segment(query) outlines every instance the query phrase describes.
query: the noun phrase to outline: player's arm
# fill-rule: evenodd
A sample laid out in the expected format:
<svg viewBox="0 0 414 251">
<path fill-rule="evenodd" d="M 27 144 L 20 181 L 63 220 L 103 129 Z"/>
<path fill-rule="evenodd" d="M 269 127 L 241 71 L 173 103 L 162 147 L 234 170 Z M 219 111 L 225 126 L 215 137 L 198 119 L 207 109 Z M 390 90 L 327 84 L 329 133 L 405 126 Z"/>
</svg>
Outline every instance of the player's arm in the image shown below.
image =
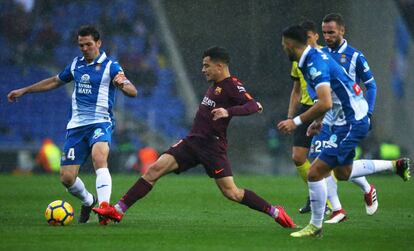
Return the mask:
<svg viewBox="0 0 414 251">
<path fill-rule="evenodd" d="M 365 97 L 367 101 L 369 108 L 368 113 L 370 117 L 372 116 L 375 106 L 376 97 L 377 91 L 377 85 L 373 75 L 368 64 L 368 63 L 363 54 L 360 54 L 357 59 L 356 64 L 356 76 L 360 79 L 361 79 L 364 84 L 366 88 Z"/>
<path fill-rule="evenodd" d="M 294 114 L 295 115 L 298 105 L 300 104 L 301 92 L 300 80 L 298 79 L 294 79 L 293 83 L 293 87 L 291 93 L 288 110 L 287 118 L 293 118 Z"/>
<path fill-rule="evenodd" d="M 52 77 L 48 78 L 26 87 L 14 90 L 11 91 L 7 96 L 9 102 L 14 102 L 17 98 L 29 93 L 43 92 L 51 90 L 56 88 L 65 83 L 59 79 L 57 75 Z"/>
<path fill-rule="evenodd" d="M 332 103 L 331 90 L 329 82 L 319 84 L 316 88 L 316 93 L 318 100 L 312 107 L 305 112 L 297 116 L 293 119 L 288 119 L 280 122 L 277 126 L 279 130 L 286 134 L 291 133 L 298 126 L 305 122 L 311 121 L 317 119 L 322 118 L 328 110 L 332 108 Z"/>
<path fill-rule="evenodd" d="M 130 80 L 126 78 L 124 72 L 119 72 L 114 78 L 113 82 L 115 86 L 116 86 L 127 96 L 132 97 L 136 97 L 137 95 L 137 90 Z"/>
</svg>

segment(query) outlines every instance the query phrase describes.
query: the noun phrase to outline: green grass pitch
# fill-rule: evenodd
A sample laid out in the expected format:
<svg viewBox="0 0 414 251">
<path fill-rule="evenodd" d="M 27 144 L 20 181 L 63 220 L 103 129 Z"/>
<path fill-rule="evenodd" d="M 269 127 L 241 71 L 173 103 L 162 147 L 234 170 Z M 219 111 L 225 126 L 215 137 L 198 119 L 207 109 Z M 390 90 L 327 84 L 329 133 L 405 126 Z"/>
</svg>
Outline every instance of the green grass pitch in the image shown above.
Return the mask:
<svg viewBox="0 0 414 251">
<path fill-rule="evenodd" d="M 341 224 L 331 225 L 324 224 L 323 238 L 294 239 L 289 236 L 291 229 L 283 229 L 267 216 L 243 206 L 229 201 L 221 195 L 213 180 L 205 176 L 193 176 L 184 174 L 179 176 L 172 175 L 162 178 L 149 195 L 129 210 L 121 223 L 100 227 L 94 215 L 88 224 L 78 225 L 77 220 L 80 204 L 78 200 L 67 193 L 60 183 L 58 175 L 46 175 L 18 177 L 0 174 L 0 250 L 123 250 L 306 250 L 414 250 L 414 182 L 404 182 L 398 177 L 375 176 L 368 179 L 376 185 L 379 201 L 379 211 L 373 216 L 366 216 L 361 191 L 355 185 L 345 182 L 339 182 L 339 191 L 343 206 L 349 213 L 349 220 Z M 272 203 L 283 205 L 296 223 L 303 226 L 309 221 L 311 215 L 301 215 L 296 211 L 304 202 L 307 192 L 301 180 L 297 177 L 253 176 L 236 176 L 235 180 L 239 187 L 248 187 Z M 71 225 L 63 227 L 48 226 L 44 218 L 44 211 L 49 202 L 58 199 L 67 200 L 75 208 L 75 218 Z M 137 175 L 113 175 L 113 190 L 112 199 L 114 203 L 135 182 Z M 90 191 L 94 191 L 95 176 L 91 175 L 81 175 Z"/>
</svg>

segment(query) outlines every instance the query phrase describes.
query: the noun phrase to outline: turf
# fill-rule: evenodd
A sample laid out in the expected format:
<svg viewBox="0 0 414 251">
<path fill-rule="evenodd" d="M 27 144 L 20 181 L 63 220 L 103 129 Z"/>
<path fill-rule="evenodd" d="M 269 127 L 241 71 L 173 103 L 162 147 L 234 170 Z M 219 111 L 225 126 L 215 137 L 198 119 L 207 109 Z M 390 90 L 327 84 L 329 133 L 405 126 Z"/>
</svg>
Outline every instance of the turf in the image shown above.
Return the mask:
<svg viewBox="0 0 414 251">
<path fill-rule="evenodd" d="M 205 176 L 173 175 L 161 179 L 150 195 L 131 208 L 120 224 L 112 224 L 104 227 L 99 225 L 94 216 L 92 222 L 82 225 L 76 223 L 80 205 L 76 199 L 67 193 L 60 183 L 58 176 L 46 175 L 19 177 L 0 175 L 0 250 L 192 250 L 374 250 L 414 250 L 413 232 L 414 228 L 414 182 L 403 182 L 397 177 L 376 176 L 369 179 L 376 185 L 379 199 L 379 210 L 375 216 L 366 216 L 361 191 L 351 183 L 341 182 L 339 186 L 342 203 L 350 217 L 349 221 L 335 225 L 324 225 L 324 233 L 322 238 L 296 239 L 289 237 L 291 230 L 281 228 L 268 217 L 244 206 L 225 200 L 216 187 L 214 181 Z M 283 205 L 299 225 L 304 225 L 310 220 L 310 215 L 301 215 L 296 211 L 302 204 L 306 196 L 306 189 L 298 177 L 238 176 L 235 180 L 239 186 L 250 188 L 271 202 Z M 48 226 L 44 218 L 44 211 L 47 204 L 56 199 L 64 199 L 74 206 L 76 216 L 71 225 L 63 227 Z M 113 175 L 114 188 L 112 199 L 118 199 L 136 180 L 136 175 Z M 83 180 L 92 191 L 94 186 L 94 176 L 82 175 Z"/>
</svg>

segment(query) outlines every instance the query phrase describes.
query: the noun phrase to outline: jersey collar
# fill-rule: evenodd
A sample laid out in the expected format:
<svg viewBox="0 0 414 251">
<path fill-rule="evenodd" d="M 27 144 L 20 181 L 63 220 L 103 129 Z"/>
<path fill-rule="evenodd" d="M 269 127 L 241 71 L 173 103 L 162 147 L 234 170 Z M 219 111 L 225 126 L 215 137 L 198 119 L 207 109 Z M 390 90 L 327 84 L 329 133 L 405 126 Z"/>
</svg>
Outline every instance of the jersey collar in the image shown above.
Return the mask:
<svg viewBox="0 0 414 251">
<path fill-rule="evenodd" d="M 86 65 L 88 65 L 101 64 L 107 57 L 106 53 L 104 51 L 100 51 L 100 55 L 92 62 Z M 82 57 L 81 57 L 80 61 L 84 61 L 85 60 L 84 56 Z"/>
<path fill-rule="evenodd" d="M 343 39 L 343 41 L 341 45 L 336 48 L 332 49 L 328 47 L 329 51 L 330 52 L 334 52 L 336 51 L 338 53 L 343 53 L 347 47 L 348 43 L 347 45 L 347 40 L 345 39 Z"/>
<path fill-rule="evenodd" d="M 309 44 L 303 52 L 298 63 L 298 66 L 301 67 L 303 66 L 305 59 L 311 48 L 311 47 Z"/>
</svg>

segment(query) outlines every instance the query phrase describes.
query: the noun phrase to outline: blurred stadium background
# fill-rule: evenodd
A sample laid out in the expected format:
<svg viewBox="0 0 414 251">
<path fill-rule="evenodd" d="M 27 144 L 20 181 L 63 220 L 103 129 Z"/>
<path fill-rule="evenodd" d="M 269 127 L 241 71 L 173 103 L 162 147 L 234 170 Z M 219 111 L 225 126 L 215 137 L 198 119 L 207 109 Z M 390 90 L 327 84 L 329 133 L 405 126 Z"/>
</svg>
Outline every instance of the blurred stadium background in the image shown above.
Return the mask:
<svg viewBox="0 0 414 251">
<path fill-rule="evenodd" d="M 201 55 L 203 50 L 213 45 L 220 45 L 228 48 L 232 57 L 231 72 L 242 80 L 249 90 L 264 106 L 264 113 L 244 118 L 234 118 L 229 130 L 230 156 L 235 173 L 287 174 L 295 172 L 290 160 L 291 138 L 279 135 L 274 125 L 286 116 L 292 82 L 290 78 L 290 64 L 281 47 L 281 30 L 288 25 L 310 19 L 319 24 L 325 14 L 338 11 L 344 16 L 347 28 L 345 36 L 352 45 L 365 53 L 378 84 L 378 93 L 372 133 L 362 146 L 362 155 L 368 157 L 380 157 L 380 146 L 387 143 L 396 145 L 401 154 L 413 156 L 414 148 L 411 135 L 414 130 L 414 118 L 412 114 L 414 86 L 414 73 L 409 70 L 414 64 L 413 60 L 412 39 L 414 28 L 414 0 L 313 1 L 231 0 L 222 1 L 212 0 L 191 1 L 187 0 L 116 0 L 110 1 L 42 0 L 1 0 L 0 8 L 0 172 L 10 172 L 16 170 L 39 172 L 44 171 L 35 160 L 44 139 L 51 138 L 60 149 L 63 145 L 72 89 L 71 84 L 50 92 L 26 95 L 13 105 L 7 102 L 6 95 L 10 90 L 28 85 L 58 73 L 76 56 L 80 54 L 76 42 L 76 31 L 82 24 L 94 24 L 102 31 L 103 49 L 111 56 L 119 60 L 127 75 L 137 86 L 139 97 L 131 99 L 119 95 L 115 109 L 117 121 L 110 161 L 110 169 L 122 172 L 137 169 L 137 152 L 148 146 L 161 153 L 188 132 L 195 111 L 208 86 L 201 74 Z M 82 171 L 92 170 L 91 165 L 87 165 Z M 318 43 L 324 44 L 322 35 Z"/>
</svg>

